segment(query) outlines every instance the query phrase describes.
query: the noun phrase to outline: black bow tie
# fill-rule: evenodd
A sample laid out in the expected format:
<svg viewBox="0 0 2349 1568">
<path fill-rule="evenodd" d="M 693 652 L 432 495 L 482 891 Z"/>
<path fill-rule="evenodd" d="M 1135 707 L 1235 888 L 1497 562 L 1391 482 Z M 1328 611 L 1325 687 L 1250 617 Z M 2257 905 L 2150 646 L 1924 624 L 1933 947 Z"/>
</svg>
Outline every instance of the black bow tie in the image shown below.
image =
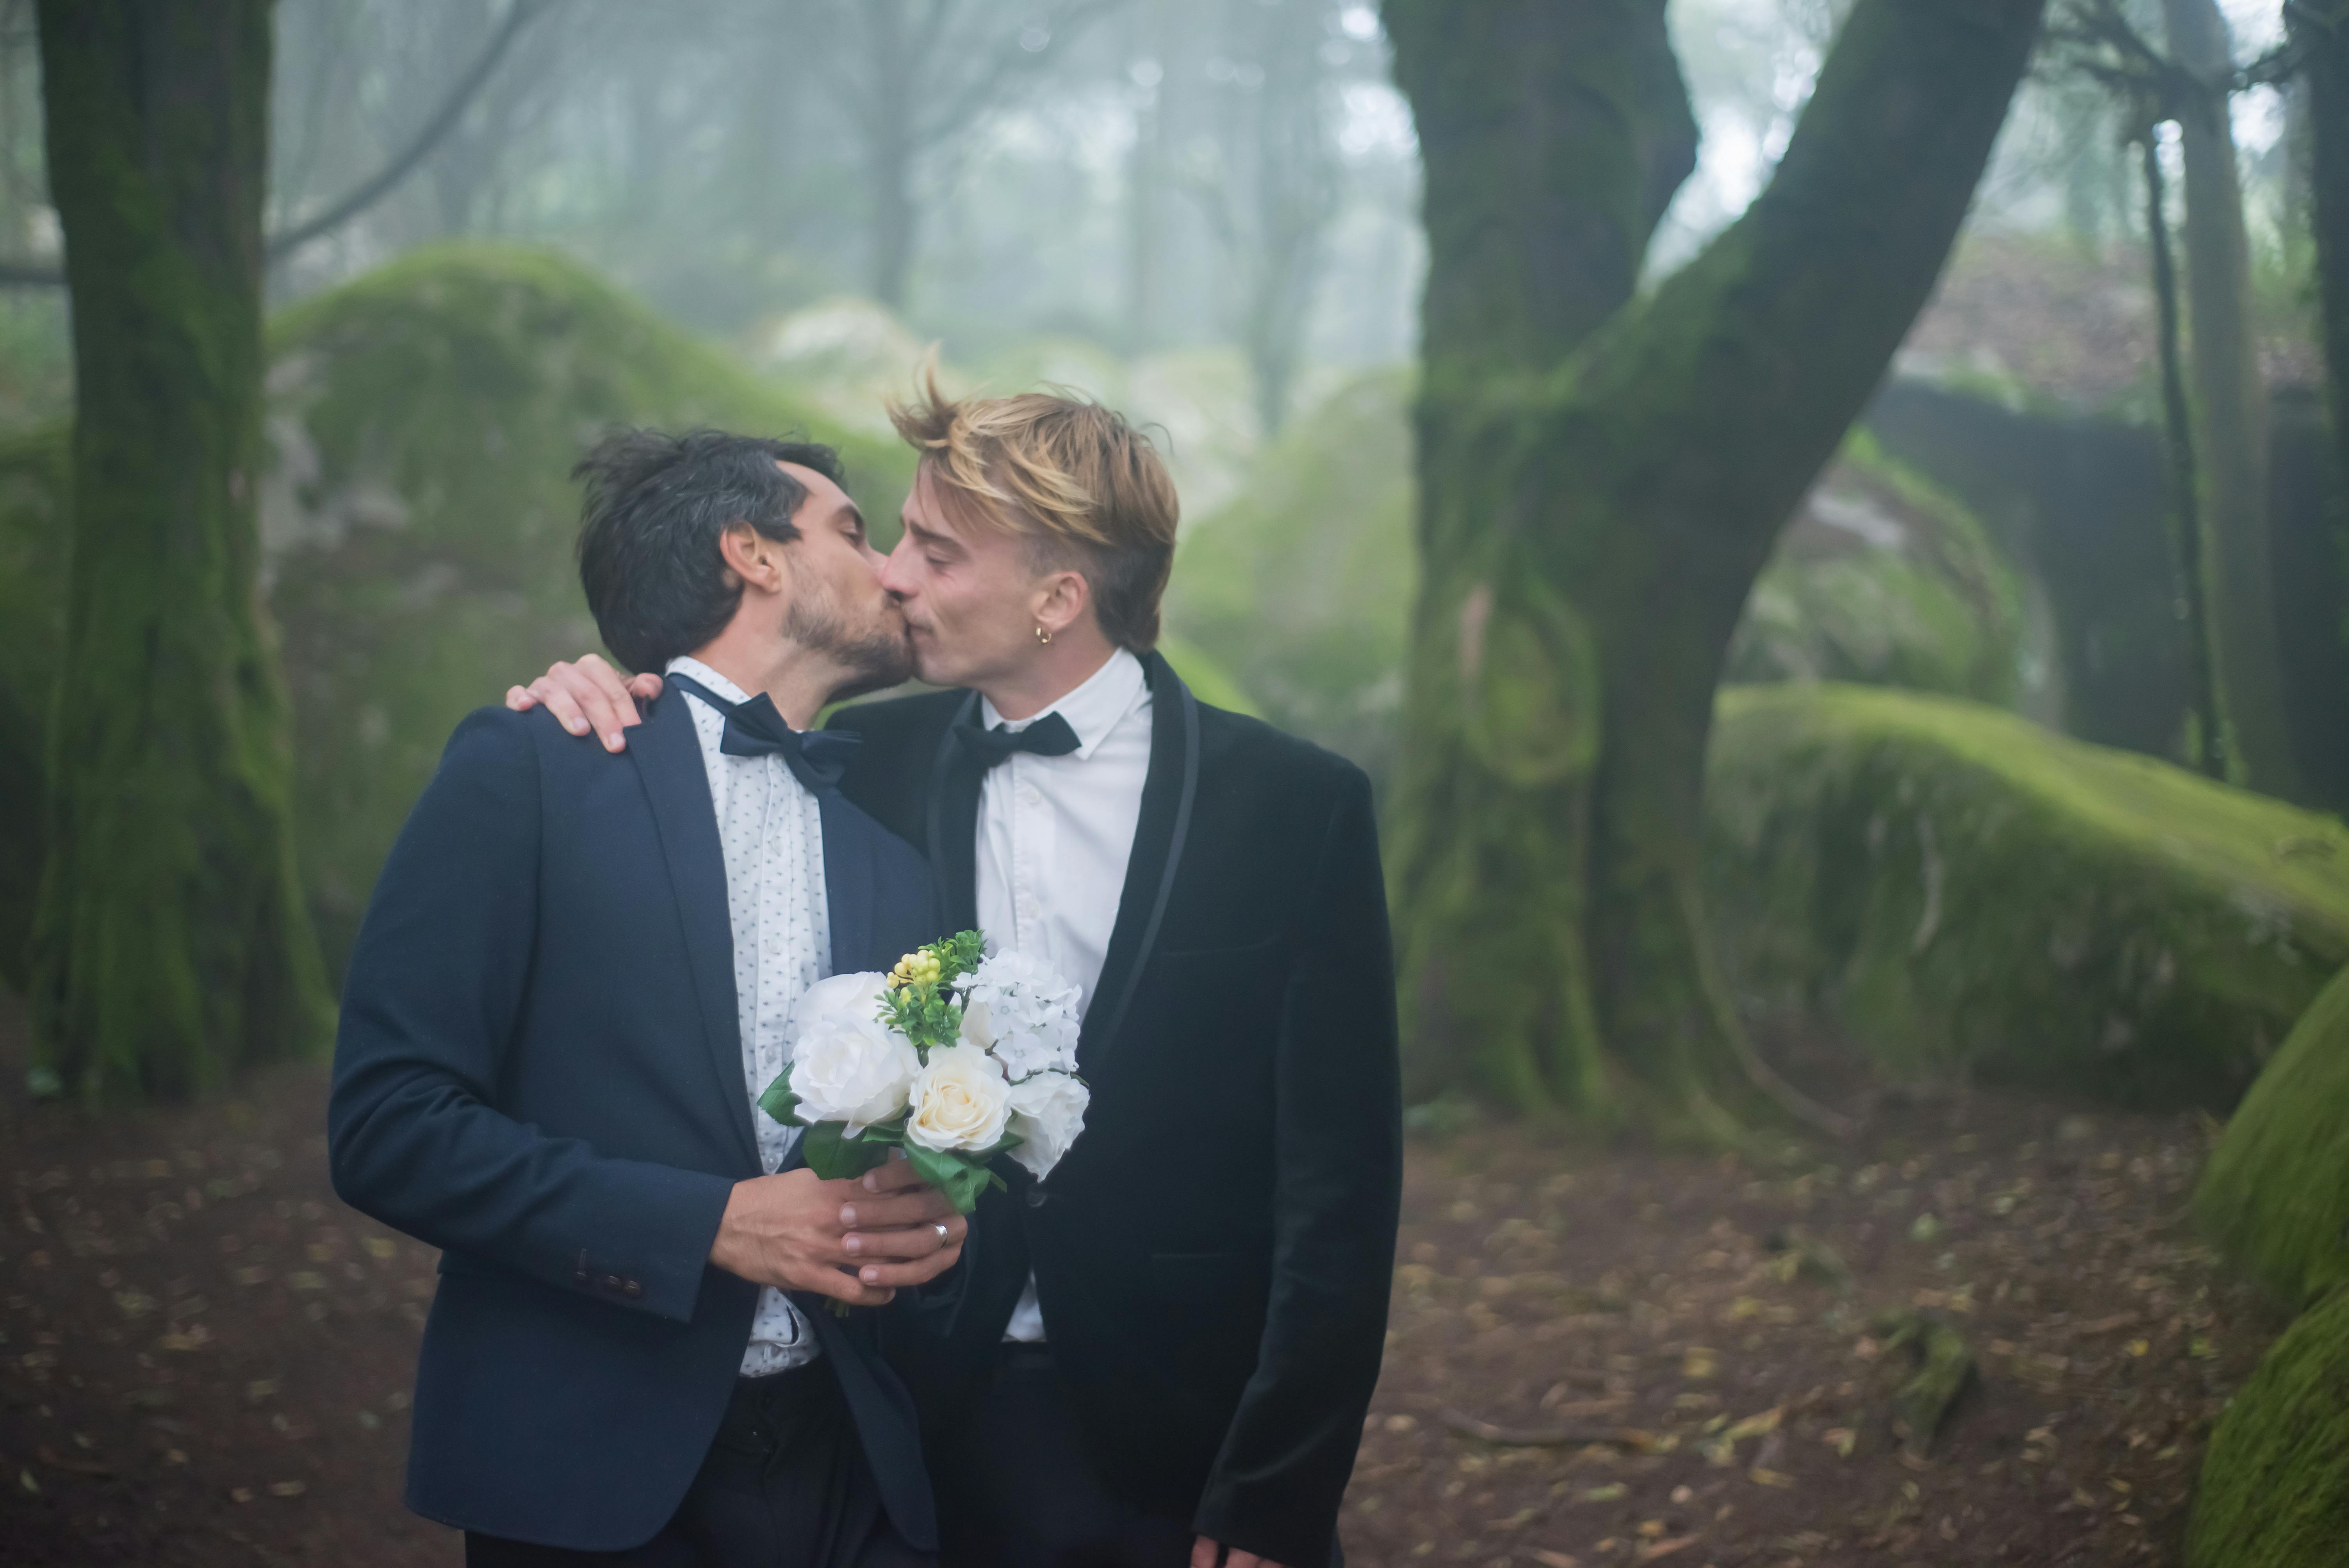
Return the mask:
<svg viewBox="0 0 2349 1568">
<path fill-rule="evenodd" d="M 979 762 L 983 769 L 990 769 L 1018 751 L 1047 757 L 1065 756 L 1077 750 L 1081 743 L 1064 717 L 1054 711 L 1017 732 L 1001 724 L 989 730 L 972 721 L 956 725 L 954 733 L 968 753 Z"/>
<path fill-rule="evenodd" d="M 817 795 L 835 789 L 862 738 L 858 735 L 825 730 L 798 731 L 790 727 L 765 693 L 740 703 L 730 702 L 689 676 L 673 674 L 667 678 L 704 699 L 726 717 L 720 747 L 722 754 L 740 757 L 779 756 L 805 789 Z"/>
</svg>

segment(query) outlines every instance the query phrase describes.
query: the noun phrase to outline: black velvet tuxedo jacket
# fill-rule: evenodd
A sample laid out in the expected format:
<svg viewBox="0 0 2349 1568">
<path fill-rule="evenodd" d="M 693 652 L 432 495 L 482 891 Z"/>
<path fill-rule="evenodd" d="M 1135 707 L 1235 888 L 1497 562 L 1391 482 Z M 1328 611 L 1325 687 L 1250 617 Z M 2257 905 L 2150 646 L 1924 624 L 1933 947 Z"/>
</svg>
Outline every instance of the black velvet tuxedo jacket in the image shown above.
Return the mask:
<svg viewBox="0 0 2349 1568">
<path fill-rule="evenodd" d="M 1399 1202 L 1401 1139 L 1393 970 L 1371 795 L 1366 778 L 1350 763 L 1253 719 L 1198 705 L 1162 658 L 1144 658 L 1154 702 L 1151 759 L 1113 934 L 1082 1031 L 1079 1068 L 1092 1090 L 1085 1131 L 1049 1179 L 988 1195 L 973 1222 L 960 1299 L 922 1332 L 888 1332 L 933 1429 L 980 1386 L 1032 1267 L 1053 1355 L 1093 1446 L 1122 1491 L 1228 1545 L 1304 1568 L 1332 1561 L 1335 1523 L 1382 1355 Z M 975 841 L 981 778 L 948 729 L 978 710 L 976 696 L 952 691 L 852 707 L 832 722 L 864 738 L 843 789 L 890 829 L 927 847 L 950 928 L 975 926 Z M 934 1443 L 934 1466 L 957 1460 Z"/>
<path fill-rule="evenodd" d="M 409 1472 L 409 1506 L 448 1525 L 574 1550 L 615 1551 L 644 1542 L 670 1519 L 704 1458 L 740 1370 L 759 1291 L 706 1261 L 734 1181 L 761 1173 L 740 1049 L 726 874 L 707 775 L 686 699 L 671 694 L 632 735 L 626 762 L 566 733 L 546 714 L 481 710 L 460 725 L 383 868 L 347 981 L 328 1118 L 336 1191 L 354 1207 L 443 1250 L 440 1282 L 421 1344 Z M 928 870 L 916 851 L 835 794 L 820 804 L 834 971 L 880 970 L 939 933 Z M 893 1523 L 914 1544 L 935 1544 L 935 1520 L 911 1398 L 879 1352 L 873 1312 L 843 1320 L 802 1303 L 847 1398 Z"/>
</svg>

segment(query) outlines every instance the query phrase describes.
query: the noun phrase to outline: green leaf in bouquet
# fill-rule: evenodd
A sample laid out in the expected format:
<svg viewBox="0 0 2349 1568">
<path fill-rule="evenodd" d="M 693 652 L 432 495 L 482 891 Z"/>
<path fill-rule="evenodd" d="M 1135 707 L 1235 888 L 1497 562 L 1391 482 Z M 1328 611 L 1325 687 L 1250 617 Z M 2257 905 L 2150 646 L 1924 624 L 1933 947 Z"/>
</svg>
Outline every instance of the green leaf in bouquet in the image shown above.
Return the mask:
<svg viewBox="0 0 2349 1568">
<path fill-rule="evenodd" d="M 790 1088 L 789 1076 L 788 1072 L 774 1078 L 755 1102 L 761 1109 L 780 1123 L 792 1124 L 799 1103 L 799 1099 Z"/>
<path fill-rule="evenodd" d="M 977 930 L 966 930 L 933 944 L 928 949 L 938 958 L 941 974 L 940 984 L 949 985 L 977 967 L 983 956 L 984 943 L 981 935 Z"/>
<path fill-rule="evenodd" d="M 1007 1186 L 1000 1177 L 983 1165 L 973 1163 L 970 1156 L 957 1152 L 938 1152 L 910 1143 L 905 1147 L 907 1158 L 921 1177 L 947 1195 L 960 1214 L 969 1215 L 975 1209 L 980 1193 L 991 1186 L 999 1190 Z"/>
<path fill-rule="evenodd" d="M 803 1142 L 805 1163 L 821 1179 L 828 1181 L 855 1178 L 882 1163 L 886 1157 L 886 1146 L 846 1138 L 843 1123 L 824 1122 L 809 1129 Z"/>
</svg>

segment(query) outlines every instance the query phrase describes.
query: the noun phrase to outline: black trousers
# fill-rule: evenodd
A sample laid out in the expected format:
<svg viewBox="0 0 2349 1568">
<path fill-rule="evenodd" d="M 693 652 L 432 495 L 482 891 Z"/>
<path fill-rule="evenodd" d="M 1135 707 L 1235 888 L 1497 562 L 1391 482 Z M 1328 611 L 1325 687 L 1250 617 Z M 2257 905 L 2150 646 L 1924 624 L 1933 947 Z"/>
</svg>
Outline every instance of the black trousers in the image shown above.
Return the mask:
<svg viewBox="0 0 2349 1568">
<path fill-rule="evenodd" d="M 466 1532 L 466 1568 L 563 1568 L 588 1564 L 623 1565 L 626 1568 L 935 1568 L 935 1558 L 906 1544 L 890 1524 L 830 1362 L 823 1360 L 765 1378 L 739 1380 L 712 1446 L 674 1517 L 650 1542 L 617 1553 L 574 1552 Z"/>
<path fill-rule="evenodd" d="M 943 1568 L 1185 1568 L 1194 1539 L 1188 1519 L 1144 1512 L 1115 1494 L 1100 1477 L 1045 1345 L 1004 1345 L 990 1387 L 932 1450 L 933 1482 L 939 1508 Z"/>
</svg>

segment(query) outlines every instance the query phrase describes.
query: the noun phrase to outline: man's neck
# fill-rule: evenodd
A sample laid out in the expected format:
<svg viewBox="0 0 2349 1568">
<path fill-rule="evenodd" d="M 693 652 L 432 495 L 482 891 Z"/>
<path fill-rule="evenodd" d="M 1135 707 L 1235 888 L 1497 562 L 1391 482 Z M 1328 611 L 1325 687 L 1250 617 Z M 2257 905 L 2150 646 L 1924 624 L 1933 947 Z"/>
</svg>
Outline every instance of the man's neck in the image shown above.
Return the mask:
<svg viewBox="0 0 2349 1568">
<path fill-rule="evenodd" d="M 750 695 L 768 695 L 784 721 L 794 729 L 806 730 L 844 677 L 832 659 L 771 634 L 749 634 L 739 620 L 690 655 Z"/>
<path fill-rule="evenodd" d="M 1023 662 L 1019 668 L 982 684 L 978 689 L 1002 720 L 1019 723 L 1045 712 L 1099 673 L 1117 653 L 1116 645 L 1098 634 L 1088 638 L 1071 638 L 1038 647 L 1034 657 Z"/>
</svg>

